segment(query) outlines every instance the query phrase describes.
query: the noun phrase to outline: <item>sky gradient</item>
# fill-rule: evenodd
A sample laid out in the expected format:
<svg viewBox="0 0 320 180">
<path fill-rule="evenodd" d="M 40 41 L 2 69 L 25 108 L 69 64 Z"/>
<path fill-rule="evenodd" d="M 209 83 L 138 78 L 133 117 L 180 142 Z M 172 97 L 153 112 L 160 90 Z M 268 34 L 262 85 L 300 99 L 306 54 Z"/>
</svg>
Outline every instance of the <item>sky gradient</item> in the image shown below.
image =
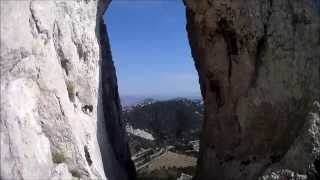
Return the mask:
<svg viewBox="0 0 320 180">
<path fill-rule="evenodd" d="M 191 53 L 187 37 L 185 11 L 182 0 L 134 0 L 130 1 L 122 0 L 113 0 L 104 16 L 104 20 L 107 25 L 110 41 L 113 58 L 116 67 L 120 96 L 177 96 L 181 97 L 186 96 L 200 96 L 198 78 L 191 55 Z"/>
</svg>

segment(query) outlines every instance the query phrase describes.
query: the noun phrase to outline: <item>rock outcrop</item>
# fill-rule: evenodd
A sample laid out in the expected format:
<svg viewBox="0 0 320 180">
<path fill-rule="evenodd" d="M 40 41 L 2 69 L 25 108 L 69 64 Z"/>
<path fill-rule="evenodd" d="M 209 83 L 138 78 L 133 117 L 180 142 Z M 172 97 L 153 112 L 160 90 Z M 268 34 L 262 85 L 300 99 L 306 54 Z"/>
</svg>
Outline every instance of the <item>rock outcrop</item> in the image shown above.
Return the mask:
<svg viewBox="0 0 320 180">
<path fill-rule="evenodd" d="M 301 174 L 308 174 L 319 169 L 320 137 L 319 126 L 319 111 L 318 107 L 320 91 L 320 0 L 257 0 L 184 0 L 187 9 L 187 29 L 192 53 L 199 76 L 201 88 L 205 106 L 205 113 L 198 165 L 197 179 L 201 180 L 212 179 L 255 179 L 264 174 L 268 175 L 273 172 L 278 172 L 286 169 Z"/>
<path fill-rule="evenodd" d="M 40 1 L 34 0 L 25 0 L 23 1 L 1 1 L 1 122 L 0 126 L 1 144 L 1 170 L 0 179 L 70 179 L 74 177 L 84 179 L 98 179 L 123 180 L 133 177 L 134 168 L 130 158 L 123 125 L 120 119 L 120 107 L 115 72 L 108 45 L 106 30 L 102 21 L 102 16 L 109 3 L 109 0 Z"/>
<path fill-rule="evenodd" d="M 192 53 L 199 76 L 205 107 L 197 180 L 216 179 L 222 180 L 241 179 L 275 179 L 282 177 L 294 179 L 319 178 L 320 164 L 320 122 L 319 118 L 320 70 L 320 0 L 237 0 L 184 0 L 187 10 L 187 27 Z M 69 179 L 73 178 L 123 180 L 134 177 L 134 168 L 130 158 L 122 123 L 116 78 L 109 45 L 106 28 L 102 21 L 102 15 L 109 4 L 109 0 L 61 0 L 51 1 L 26 0 L 22 1 L 0 1 L 1 5 L 1 117 L 0 132 L 1 140 L 0 179 Z"/>
</svg>

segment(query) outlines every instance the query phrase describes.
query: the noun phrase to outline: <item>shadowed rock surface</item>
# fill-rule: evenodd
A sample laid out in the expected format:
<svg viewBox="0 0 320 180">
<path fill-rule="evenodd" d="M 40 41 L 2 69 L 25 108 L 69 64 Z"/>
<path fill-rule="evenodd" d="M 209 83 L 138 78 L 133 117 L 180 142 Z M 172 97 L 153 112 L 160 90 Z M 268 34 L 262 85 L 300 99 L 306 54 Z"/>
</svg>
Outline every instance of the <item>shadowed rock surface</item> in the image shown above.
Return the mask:
<svg viewBox="0 0 320 180">
<path fill-rule="evenodd" d="M 123 180 L 134 177 L 134 171 L 125 137 L 124 126 L 120 120 L 120 109 L 116 78 L 106 33 L 106 29 L 102 23 L 102 16 L 110 0 L 39 1 L 25 0 L 23 1 L 1 1 L 1 122 L 0 126 L 1 144 L 1 171 L 0 179 L 69 179 L 73 178 Z"/>
<path fill-rule="evenodd" d="M 201 87 L 205 108 L 203 131 L 200 148 L 200 157 L 198 166 L 197 179 L 201 180 L 212 179 L 256 179 L 266 171 L 275 171 L 281 169 L 288 169 L 305 175 L 319 155 L 319 110 L 313 111 L 320 93 L 320 76 L 319 72 L 320 64 L 320 15 L 319 0 L 289 0 L 263 0 L 259 1 L 251 0 L 241 0 L 237 1 L 225 0 L 184 0 L 187 10 L 187 29 L 193 57 L 199 74 Z"/>
</svg>

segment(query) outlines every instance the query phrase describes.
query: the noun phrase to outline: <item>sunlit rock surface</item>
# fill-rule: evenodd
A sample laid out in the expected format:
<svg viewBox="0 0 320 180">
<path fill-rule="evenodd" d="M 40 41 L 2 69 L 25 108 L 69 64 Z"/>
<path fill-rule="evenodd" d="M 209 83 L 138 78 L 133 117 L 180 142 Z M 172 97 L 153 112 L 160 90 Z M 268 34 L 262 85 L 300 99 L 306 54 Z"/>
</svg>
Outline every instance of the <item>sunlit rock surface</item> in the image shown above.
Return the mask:
<svg viewBox="0 0 320 180">
<path fill-rule="evenodd" d="M 11 1 L 3 0 L 1 4 L 1 122 L 0 126 L 1 144 L 1 174 L 0 179 L 6 180 L 19 179 L 31 180 L 42 179 L 70 179 L 74 178 L 89 179 L 127 179 L 129 172 L 134 172 L 124 134 L 124 128 L 120 120 L 120 111 L 119 98 L 117 94 L 117 84 L 110 52 L 107 48 L 108 44 L 105 27 L 102 23 L 102 16 L 109 2 L 105 0 L 96 1 L 90 0 L 33 1 L 29 0 L 19 1 Z M 104 50 L 100 52 L 100 46 L 103 46 Z M 102 70 L 101 66 L 108 67 Z M 102 87 L 102 81 L 106 84 Z"/>
<path fill-rule="evenodd" d="M 253 0 L 184 0 L 187 10 L 187 28 L 192 52 L 199 75 L 202 93 L 204 99 L 205 109 L 203 131 L 201 141 L 197 180 L 226 179 L 256 179 L 263 174 L 283 169 L 287 169 L 300 174 L 306 174 L 316 168 L 314 163 L 319 155 L 320 136 L 319 131 L 319 110 L 314 110 L 320 95 L 320 0 L 314 0 L 263 0 L 259 1 Z"/>
</svg>

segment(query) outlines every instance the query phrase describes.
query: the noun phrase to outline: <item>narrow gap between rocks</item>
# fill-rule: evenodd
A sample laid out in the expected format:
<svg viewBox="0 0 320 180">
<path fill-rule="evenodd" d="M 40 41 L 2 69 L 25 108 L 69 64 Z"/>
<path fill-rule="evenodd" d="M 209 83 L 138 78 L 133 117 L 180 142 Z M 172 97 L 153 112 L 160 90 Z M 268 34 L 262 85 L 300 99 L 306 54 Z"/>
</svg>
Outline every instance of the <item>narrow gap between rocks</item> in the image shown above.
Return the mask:
<svg viewBox="0 0 320 180">
<path fill-rule="evenodd" d="M 182 176 L 187 178 L 195 175 L 196 164 L 199 150 L 199 140 L 203 115 L 203 102 L 201 97 L 197 74 L 191 54 L 187 37 L 186 26 L 185 8 L 182 1 L 112 1 L 103 17 L 107 28 L 113 59 L 116 69 L 122 112 L 121 119 L 125 125 L 132 159 L 135 165 L 138 179 L 176 179 Z"/>
</svg>

